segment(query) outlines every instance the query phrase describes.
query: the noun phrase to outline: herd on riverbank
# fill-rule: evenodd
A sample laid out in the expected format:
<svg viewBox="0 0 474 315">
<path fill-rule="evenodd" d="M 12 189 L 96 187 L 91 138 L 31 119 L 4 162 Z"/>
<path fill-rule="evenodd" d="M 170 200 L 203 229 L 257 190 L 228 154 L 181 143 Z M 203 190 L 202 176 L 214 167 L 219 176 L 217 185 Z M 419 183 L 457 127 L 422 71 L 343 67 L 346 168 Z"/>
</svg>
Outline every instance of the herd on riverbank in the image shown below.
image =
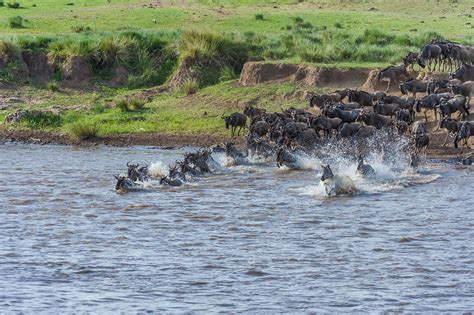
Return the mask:
<svg viewBox="0 0 474 315">
<path fill-rule="evenodd" d="M 342 89 L 330 94 L 308 94 L 309 110 L 292 108 L 277 112 L 269 113 L 264 109 L 247 106 L 242 113 L 236 112 L 228 116 L 223 116 L 226 128 L 231 130 L 231 137 L 246 132 L 248 119 L 250 123 L 246 137 L 246 147 L 242 153 L 232 141 L 193 153 L 186 153 L 184 158 L 169 166 L 168 174 L 161 174 L 157 179 L 160 185 L 171 186 L 180 186 L 190 180 L 213 173 L 213 168 L 217 163 L 213 156 L 222 153 L 232 165 L 248 163 L 259 159 L 276 161 L 277 168 L 302 169 L 301 156 L 308 156 L 327 161 L 334 157 L 329 151 L 336 151 L 344 156 L 357 161 L 357 173 L 361 176 L 373 176 L 375 172 L 371 165 L 364 163 L 364 156 L 376 151 L 386 162 L 393 158 L 406 159 L 406 165 L 416 170 L 430 142 L 430 136 L 422 120 L 416 121 L 416 112 L 424 111 L 424 121 L 428 122 L 427 111 L 433 111 L 438 128 L 446 130 L 445 146 L 450 135 L 454 137 L 453 144 L 456 149 L 460 146 L 460 155 L 468 148 L 469 139 L 474 133 L 474 121 L 469 121 L 471 96 L 474 91 L 474 66 L 464 57 L 470 50 L 454 43 L 434 41 L 424 47 L 419 54 L 410 53 L 404 60 L 403 64 L 382 69 L 378 75 L 378 81 L 388 81 L 386 91 L 369 92 L 351 89 Z M 407 68 L 415 62 L 422 67 L 451 69 L 455 65 L 459 66 L 447 80 L 428 80 L 409 79 L 399 83 L 399 87 L 403 97 L 387 94 L 391 83 L 403 75 L 410 77 Z M 115 190 L 125 192 L 140 187 L 153 177 L 147 166 L 128 164 L 127 174 L 118 175 Z M 328 195 L 351 194 L 355 189 L 350 177 L 335 175 L 329 165 L 322 165 L 321 181 Z M 473 161 L 472 154 L 461 158 L 462 164 L 471 165 Z M 417 93 L 425 93 L 423 97 L 417 97 Z"/>
</svg>

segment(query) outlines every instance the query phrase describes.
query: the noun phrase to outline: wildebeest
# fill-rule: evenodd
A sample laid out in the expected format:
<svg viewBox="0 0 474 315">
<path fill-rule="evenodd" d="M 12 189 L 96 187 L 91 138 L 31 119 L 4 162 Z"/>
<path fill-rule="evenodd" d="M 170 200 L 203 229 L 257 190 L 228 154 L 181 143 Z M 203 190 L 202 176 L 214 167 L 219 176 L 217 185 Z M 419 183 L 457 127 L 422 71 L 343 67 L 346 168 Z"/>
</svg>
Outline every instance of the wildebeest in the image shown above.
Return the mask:
<svg viewBox="0 0 474 315">
<path fill-rule="evenodd" d="M 364 164 L 364 160 L 362 155 L 359 155 L 358 157 L 358 161 L 357 172 L 362 175 L 365 176 L 369 176 L 375 174 L 375 171 L 372 166 L 368 164 Z"/>
<path fill-rule="evenodd" d="M 266 137 L 270 129 L 270 125 L 267 122 L 263 121 L 258 121 L 251 125 L 250 130 L 250 134 L 254 134 L 258 137 Z"/>
<path fill-rule="evenodd" d="M 364 91 L 350 90 L 348 94 L 348 98 L 350 102 L 355 102 L 361 105 L 362 106 L 371 106 L 373 105 L 372 100 L 373 100 L 373 96 L 369 93 Z"/>
<path fill-rule="evenodd" d="M 347 176 L 334 175 L 329 165 L 325 166 L 322 165 L 323 173 L 320 179 L 324 187 L 327 196 L 335 196 L 343 194 L 352 194 L 356 192 L 355 186 L 351 178 Z"/>
<path fill-rule="evenodd" d="M 290 152 L 287 148 L 283 147 L 279 147 L 277 151 L 276 157 L 277 167 L 280 168 L 284 166 L 285 166 L 290 169 L 299 169 L 300 167 L 297 162 L 298 162 L 298 158 L 294 153 Z"/>
<path fill-rule="evenodd" d="M 319 108 L 321 108 L 328 102 L 332 103 L 341 101 L 342 97 L 340 94 L 336 93 L 334 94 L 324 94 L 320 95 L 314 94 L 310 95 L 308 99 L 309 103 L 309 107 L 312 107 L 316 106 Z"/>
<path fill-rule="evenodd" d="M 122 174 L 121 174 L 117 176 L 114 176 L 117 181 L 115 187 L 116 192 L 123 193 L 128 192 L 132 190 L 134 190 L 140 187 L 140 185 L 136 183 L 126 176 Z"/>
<path fill-rule="evenodd" d="M 400 90 L 403 95 L 407 95 L 410 92 L 416 99 L 416 94 L 419 93 L 423 93 L 427 91 L 428 81 L 423 81 L 415 79 L 411 79 L 404 82 L 401 82 L 399 85 Z"/>
<path fill-rule="evenodd" d="M 343 123 L 340 127 L 337 134 L 339 138 L 348 138 L 354 136 L 359 130 L 362 126 L 360 123 Z"/>
<path fill-rule="evenodd" d="M 332 130 L 337 130 L 343 121 L 339 118 L 330 118 L 323 116 L 319 116 L 321 117 L 316 117 L 311 120 L 310 124 L 311 128 L 312 128 L 318 132 L 319 132 L 321 129 L 328 138 L 331 134 Z"/>
<path fill-rule="evenodd" d="M 464 120 L 469 114 L 469 109 L 467 103 L 467 99 L 465 96 L 461 95 L 457 95 L 450 99 L 442 99 L 440 105 L 438 105 L 438 109 L 441 117 L 446 117 L 451 118 L 451 114 L 457 111 L 459 112 L 458 118 L 460 115 Z"/>
<path fill-rule="evenodd" d="M 446 136 L 442 146 L 446 146 L 448 138 L 450 135 L 455 135 L 458 131 L 461 124 L 457 121 L 453 119 L 446 117 L 445 117 L 440 120 L 439 128 L 437 129 L 441 128 L 446 130 Z"/>
<path fill-rule="evenodd" d="M 321 114 L 330 118 L 340 118 L 343 122 L 352 123 L 350 122 L 355 122 L 360 112 L 359 110 L 346 111 L 338 108 L 334 108 L 330 106 L 325 106 L 322 111 Z"/>
<path fill-rule="evenodd" d="M 400 108 L 400 105 L 395 103 L 391 104 L 385 104 L 382 102 L 376 102 L 373 109 L 375 114 L 376 113 L 382 115 L 393 117 Z"/>
<path fill-rule="evenodd" d="M 453 94 L 457 94 L 465 96 L 467 99 L 467 104 L 469 105 L 471 98 L 471 96 L 474 92 L 474 81 L 468 81 L 458 84 L 448 84 L 448 87 Z"/>
<path fill-rule="evenodd" d="M 417 61 L 418 65 L 422 68 L 424 68 L 428 65 L 428 70 L 431 71 L 431 64 L 433 63 L 434 64 L 433 71 L 436 67 L 436 66 L 441 59 L 442 54 L 442 50 L 440 46 L 435 44 L 429 44 L 427 45 L 426 45 L 422 48 Z"/>
<path fill-rule="evenodd" d="M 167 185 L 173 187 L 177 187 L 182 185 L 183 183 L 182 181 L 176 178 L 173 179 L 168 177 L 169 176 L 163 176 L 165 177 L 161 177 L 160 181 L 160 185 Z"/>
<path fill-rule="evenodd" d="M 244 131 L 245 131 L 247 119 L 247 116 L 243 114 L 236 112 L 228 116 L 224 116 L 222 117 L 225 121 L 226 129 L 229 129 L 229 125 L 231 128 L 231 134 L 232 138 L 235 134 L 235 131 L 237 127 L 239 127 L 238 134 L 237 133 L 238 137 L 243 127 Z"/>
<path fill-rule="evenodd" d="M 139 181 L 143 182 L 149 178 L 148 171 L 148 165 L 141 166 L 138 164 L 132 164 L 128 161 L 127 166 L 128 170 L 127 171 L 128 178 L 135 182 L 135 181 Z"/>
<path fill-rule="evenodd" d="M 414 66 L 417 62 L 419 55 L 419 54 L 414 52 L 410 52 L 403 58 L 403 62 L 406 67 L 409 67 L 409 65 L 412 69 L 413 71 L 414 67 Z"/>
<path fill-rule="evenodd" d="M 469 149 L 468 142 L 469 138 L 474 135 L 474 122 L 466 121 L 461 124 L 461 125 L 455 137 L 454 142 L 454 147 L 458 149 L 458 145 L 461 141 L 465 143 L 461 145 L 461 154 L 462 154 L 465 147 Z"/>
<path fill-rule="evenodd" d="M 450 79 L 457 79 L 463 82 L 466 81 L 474 81 L 474 65 L 462 64 L 455 72 L 451 73 L 450 74 Z"/>
<path fill-rule="evenodd" d="M 376 113 L 365 111 L 361 113 L 360 114 L 357 120 L 357 121 L 361 121 L 365 123 L 366 125 L 373 126 L 378 129 L 382 129 L 384 127 L 388 127 L 393 125 L 393 120 L 388 117 L 383 116 Z"/>
<path fill-rule="evenodd" d="M 243 114 L 250 118 L 251 121 L 255 118 L 263 116 L 265 113 L 266 115 L 266 111 L 265 109 L 257 108 L 250 106 L 246 106 L 244 110 Z"/>
<path fill-rule="evenodd" d="M 419 121 L 418 121 L 414 123 L 412 130 L 413 138 L 414 136 L 415 153 L 419 153 L 420 151 L 424 149 L 425 153 L 429 144 L 430 140 L 425 126 Z"/>
<path fill-rule="evenodd" d="M 388 92 L 392 81 L 397 79 L 401 76 L 403 75 L 407 77 L 409 77 L 406 67 L 404 64 L 402 64 L 398 66 L 391 66 L 381 70 L 378 75 L 378 81 L 387 81 L 388 83 L 385 92 Z"/>
<path fill-rule="evenodd" d="M 440 101 L 444 98 L 451 98 L 452 94 L 450 93 L 442 93 L 438 94 L 433 94 L 427 95 L 424 97 L 415 101 L 416 112 L 421 112 L 421 108 L 424 108 L 424 111 L 425 121 L 428 121 L 427 115 L 427 111 L 429 110 L 433 110 L 434 112 L 435 120 L 437 120 L 437 110 L 436 112 L 437 106 L 442 102 Z"/>
</svg>

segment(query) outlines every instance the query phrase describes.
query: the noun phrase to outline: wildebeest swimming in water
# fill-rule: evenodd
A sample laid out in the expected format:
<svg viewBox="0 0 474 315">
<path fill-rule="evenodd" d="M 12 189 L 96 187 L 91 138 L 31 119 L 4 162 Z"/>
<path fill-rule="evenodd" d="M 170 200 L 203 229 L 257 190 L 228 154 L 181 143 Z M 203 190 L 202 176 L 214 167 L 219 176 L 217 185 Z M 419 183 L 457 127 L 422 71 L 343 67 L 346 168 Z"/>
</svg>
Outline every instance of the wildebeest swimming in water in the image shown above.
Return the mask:
<svg viewBox="0 0 474 315">
<path fill-rule="evenodd" d="M 334 175 L 329 165 L 326 166 L 322 165 L 323 170 L 323 174 L 320 179 L 320 180 L 324 187 L 326 195 L 328 196 L 349 195 L 355 193 L 356 189 L 354 184 L 351 178 L 347 176 Z"/>
<path fill-rule="evenodd" d="M 370 176 L 375 174 L 375 171 L 372 166 L 368 164 L 364 164 L 363 156 L 359 154 L 358 158 L 358 162 L 357 173 L 361 174 L 363 176 Z"/>
</svg>

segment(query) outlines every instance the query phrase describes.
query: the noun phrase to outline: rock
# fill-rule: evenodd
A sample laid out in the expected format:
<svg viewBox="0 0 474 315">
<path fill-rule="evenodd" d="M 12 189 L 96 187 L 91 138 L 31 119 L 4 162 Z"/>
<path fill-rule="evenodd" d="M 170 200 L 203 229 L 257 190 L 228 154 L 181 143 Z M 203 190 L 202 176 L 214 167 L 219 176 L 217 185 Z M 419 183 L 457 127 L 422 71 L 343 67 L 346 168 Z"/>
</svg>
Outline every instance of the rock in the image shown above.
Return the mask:
<svg viewBox="0 0 474 315">
<path fill-rule="evenodd" d="M 116 68 L 115 68 L 113 77 L 110 81 L 109 83 L 113 86 L 115 87 L 126 86 L 128 83 L 128 74 L 129 74 L 128 70 L 124 67 L 118 67 Z"/>
<path fill-rule="evenodd" d="M 63 78 L 66 85 L 73 87 L 82 86 L 91 82 L 92 76 L 92 72 L 91 68 L 89 64 L 85 58 L 80 56 L 71 56 L 66 62 L 63 67 Z"/>
<path fill-rule="evenodd" d="M 32 52 L 28 51 L 22 51 L 22 58 L 26 65 L 30 74 L 36 79 L 45 82 L 49 81 L 50 77 L 54 74 L 55 66 L 49 62 L 47 55 L 43 53 Z"/>
</svg>

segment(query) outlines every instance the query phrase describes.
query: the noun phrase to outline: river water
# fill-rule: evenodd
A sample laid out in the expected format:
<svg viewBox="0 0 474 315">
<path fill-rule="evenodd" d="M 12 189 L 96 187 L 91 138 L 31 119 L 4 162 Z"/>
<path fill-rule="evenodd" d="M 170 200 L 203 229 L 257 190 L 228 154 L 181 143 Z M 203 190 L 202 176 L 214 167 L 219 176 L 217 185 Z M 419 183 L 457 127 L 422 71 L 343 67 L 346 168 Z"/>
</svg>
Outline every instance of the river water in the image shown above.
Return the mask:
<svg viewBox="0 0 474 315">
<path fill-rule="evenodd" d="M 373 181 L 354 178 L 361 192 L 353 196 L 327 198 L 322 195 L 318 180 L 319 164 L 308 159 L 306 171 L 279 170 L 274 163 L 254 163 L 243 166 L 225 167 L 218 173 L 174 189 L 155 187 L 120 195 L 115 192 L 113 175 L 124 171 L 126 161 L 157 162 L 156 166 L 171 163 L 181 156 L 184 150 L 165 150 L 149 148 L 84 148 L 6 144 L 0 146 L 1 169 L 0 204 L 0 312 L 146 312 L 271 312 L 438 311 L 449 312 L 472 311 L 474 307 L 474 259 L 473 168 L 432 161 L 427 161 L 417 173 L 388 170 L 373 162 L 381 178 Z M 341 165 L 338 172 L 352 173 L 354 165 Z"/>
</svg>

